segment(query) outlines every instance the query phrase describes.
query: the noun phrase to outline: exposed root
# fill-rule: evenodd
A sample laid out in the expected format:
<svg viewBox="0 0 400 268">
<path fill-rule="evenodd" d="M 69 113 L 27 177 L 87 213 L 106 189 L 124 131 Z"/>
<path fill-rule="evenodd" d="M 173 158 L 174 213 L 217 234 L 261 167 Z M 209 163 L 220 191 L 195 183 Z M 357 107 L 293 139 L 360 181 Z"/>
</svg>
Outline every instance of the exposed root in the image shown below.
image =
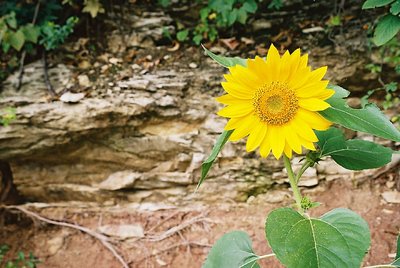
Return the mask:
<svg viewBox="0 0 400 268">
<path fill-rule="evenodd" d="M 76 224 L 66 223 L 68 222 L 57 221 L 45 218 L 34 212 L 28 210 L 20 206 L 0 206 L 1 207 L 7 209 L 11 209 L 18 210 L 24 213 L 30 217 L 49 224 L 66 227 L 78 230 L 83 232 L 93 237 L 101 242 L 115 257 L 121 263 L 122 267 L 127 268 L 129 268 L 128 264 L 127 264 L 123 258 L 115 249 L 110 242 L 109 242 L 107 237 L 103 235 L 88 228 Z"/>
<path fill-rule="evenodd" d="M 178 225 L 171 228 L 164 232 L 159 235 L 152 235 L 148 237 L 148 240 L 154 242 L 161 241 L 181 231 L 186 228 L 195 223 L 202 222 L 212 222 L 211 219 L 204 217 L 204 214 L 201 214 L 181 223 L 181 224 Z"/>
</svg>

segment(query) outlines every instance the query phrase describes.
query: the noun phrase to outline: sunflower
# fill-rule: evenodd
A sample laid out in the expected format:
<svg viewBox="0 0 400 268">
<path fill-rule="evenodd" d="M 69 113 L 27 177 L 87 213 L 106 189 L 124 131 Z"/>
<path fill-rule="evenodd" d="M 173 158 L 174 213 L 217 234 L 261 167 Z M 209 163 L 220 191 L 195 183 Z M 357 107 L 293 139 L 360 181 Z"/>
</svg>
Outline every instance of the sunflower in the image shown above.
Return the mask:
<svg viewBox="0 0 400 268">
<path fill-rule="evenodd" d="M 275 46 L 271 45 L 265 60 L 257 56 L 255 59 L 248 59 L 246 67 L 239 65 L 229 68 L 230 73 L 225 75 L 226 82 L 221 83 L 227 94 L 218 97 L 217 101 L 228 106 L 217 112 L 220 116 L 230 118 L 224 130 L 233 130 L 229 140 L 236 141 L 247 136 L 246 151 L 251 152 L 259 147 L 261 156 L 266 158 L 271 152 L 278 160 L 283 153 L 291 159 L 293 151 L 301 155 L 303 147 L 310 150 L 315 150 L 314 144 L 318 139 L 313 130 L 327 130 L 331 124 L 317 112 L 327 109 L 330 105 L 325 101 L 334 94 L 333 90 L 327 89 L 328 81 L 322 80 L 327 70 L 326 66 L 313 70 L 307 65 L 308 55 L 300 56 L 300 49 L 295 50 L 291 55 L 287 50 L 281 57 Z"/>
</svg>

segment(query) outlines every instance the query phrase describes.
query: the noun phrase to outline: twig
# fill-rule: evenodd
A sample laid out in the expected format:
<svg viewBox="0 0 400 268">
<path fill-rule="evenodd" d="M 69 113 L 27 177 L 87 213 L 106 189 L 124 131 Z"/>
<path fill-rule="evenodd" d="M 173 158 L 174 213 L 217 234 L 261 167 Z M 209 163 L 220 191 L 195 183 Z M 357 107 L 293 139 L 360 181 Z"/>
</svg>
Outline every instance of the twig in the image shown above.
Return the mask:
<svg viewBox="0 0 400 268">
<path fill-rule="evenodd" d="M 55 225 L 60 226 L 67 227 L 81 231 L 95 238 L 101 242 L 118 260 L 124 268 L 129 268 L 128 264 L 126 263 L 122 257 L 114 248 L 108 241 L 107 237 L 88 228 L 75 224 L 48 219 L 39 215 L 39 214 L 35 213 L 24 208 L 19 206 L 0 206 L 1 207 L 7 209 L 13 209 L 18 210 L 24 213 L 29 216 L 44 222 Z"/>
<path fill-rule="evenodd" d="M 131 263 L 136 262 L 140 262 L 149 258 L 156 256 L 160 254 L 171 250 L 178 247 L 191 245 L 195 246 L 204 247 L 211 247 L 213 246 L 209 244 L 205 244 L 196 242 L 192 242 L 188 241 L 189 242 L 184 242 L 176 244 L 160 250 L 151 254 L 147 255 L 141 259 L 130 262 Z"/>
<path fill-rule="evenodd" d="M 20 63 L 19 73 L 18 78 L 17 91 L 21 88 L 22 84 L 22 81 L 24 73 L 24 63 L 26 55 L 26 50 L 24 49 L 21 56 Z M 40 4 L 40 2 L 42 1 L 38 0 L 38 2 L 36 5 L 32 22 L 33 26 L 36 22 L 39 10 Z"/>
<path fill-rule="evenodd" d="M 48 91 L 50 94 L 53 99 L 56 95 L 56 93 L 53 88 L 49 79 L 48 72 L 47 58 L 46 54 L 46 50 L 44 48 L 43 52 L 42 59 L 44 69 L 44 73 L 45 81 Z"/>
<path fill-rule="evenodd" d="M 145 232 L 148 233 L 149 233 L 156 229 L 158 227 L 165 223 L 167 221 L 174 217 L 180 213 L 180 211 L 176 211 L 176 212 L 167 217 L 152 227 L 147 231 Z"/>
<path fill-rule="evenodd" d="M 182 223 L 169 229 L 160 235 L 154 235 L 149 237 L 149 240 L 155 242 L 163 240 L 182 230 L 195 223 L 205 221 L 210 221 L 210 219 L 204 217 L 204 215 L 199 215 L 195 217 L 194 217 L 189 220 Z"/>
</svg>

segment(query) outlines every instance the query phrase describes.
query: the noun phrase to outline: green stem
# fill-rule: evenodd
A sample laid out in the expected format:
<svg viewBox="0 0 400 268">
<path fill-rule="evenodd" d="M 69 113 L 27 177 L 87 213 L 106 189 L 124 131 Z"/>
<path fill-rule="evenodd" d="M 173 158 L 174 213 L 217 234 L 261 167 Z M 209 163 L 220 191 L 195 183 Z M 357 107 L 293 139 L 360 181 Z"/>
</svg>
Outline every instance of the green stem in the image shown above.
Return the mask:
<svg viewBox="0 0 400 268">
<path fill-rule="evenodd" d="M 270 257 L 277 256 L 273 253 L 271 254 L 270 254 L 259 256 L 255 256 L 258 258 L 256 259 L 252 259 L 245 263 L 238 267 L 241 268 L 242 268 L 253 262 L 254 264 L 254 262 L 259 260 L 262 259 Z"/>
<path fill-rule="evenodd" d="M 296 175 L 295 180 L 298 185 L 298 183 L 299 181 L 304 172 L 313 164 L 310 161 L 306 160 L 306 161 L 302 166 Z"/>
<path fill-rule="evenodd" d="M 297 182 L 291 165 L 290 161 L 286 155 L 283 155 L 284 164 L 287 171 L 290 184 L 293 192 L 297 207 L 299 212 L 303 213 L 304 211 L 301 206 L 301 198 L 302 200 L 301 194 L 297 185 Z"/>
</svg>

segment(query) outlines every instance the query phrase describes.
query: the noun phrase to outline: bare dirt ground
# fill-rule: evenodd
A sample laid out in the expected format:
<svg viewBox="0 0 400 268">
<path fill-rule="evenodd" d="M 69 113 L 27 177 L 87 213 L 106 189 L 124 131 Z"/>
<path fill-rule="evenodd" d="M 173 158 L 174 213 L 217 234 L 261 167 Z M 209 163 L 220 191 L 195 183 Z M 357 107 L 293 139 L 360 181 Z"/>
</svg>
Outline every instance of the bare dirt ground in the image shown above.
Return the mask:
<svg viewBox="0 0 400 268">
<path fill-rule="evenodd" d="M 35 212 L 49 219 L 81 225 L 95 231 L 101 226 L 108 225 L 134 224 L 142 226 L 144 230 L 144 237 L 122 240 L 110 240 L 115 248 L 129 265 L 129 267 L 200 267 L 212 245 L 220 236 L 229 231 L 238 230 L 246 231 L 252 238 L 254 251 L 260 255 L 272 253 L 265 239 L 263 227 L 266 215 L 275 208 L 292 204 L 290 199 L 272 204 L 261 200 L 268 195 L 281 194 L 290 191 L 286 189 L 278 189 L 257 197 L 250 203 L 225 202 L 216 204 L 198 203 L 182 207 L 155 206 L 146 208 L 123 204 L 111 207 L 100 207 L 95 204 L 50 204 L 41 208 L 27 204 L 25 208 Z M 100 241 L 85 233 L 66 227 L 60 227 L 29 219 L 26 215 L 7 210 L 3 231 L 0 235 L 1 242 L 12 246 L 11 255 L 18 250 L 34 253 L 41 261 L 38 267 L 121 267 L 120 263 Z M 323 205 L 309 212 L 312 216 L 317 217 L 334 208 L 341 207 L 349 208 L 357 212 L 368 222 L 372 236 L 372 245 L 363 265 L 390 263 L 396 248 L 395 242 L 400 226 L 400 204 L 389 204 L 382 200 L 381 193 L 388 189 L 384 182 L 387 173 L 379 180 L 367 181 L 357 186 L 354 181 L 340 179 L 330 182 L 322 182 L 319 186 L 302 190 Z M 282 267 L 273 258 L 261 262 L 262 267 Z"/>
</svg>

